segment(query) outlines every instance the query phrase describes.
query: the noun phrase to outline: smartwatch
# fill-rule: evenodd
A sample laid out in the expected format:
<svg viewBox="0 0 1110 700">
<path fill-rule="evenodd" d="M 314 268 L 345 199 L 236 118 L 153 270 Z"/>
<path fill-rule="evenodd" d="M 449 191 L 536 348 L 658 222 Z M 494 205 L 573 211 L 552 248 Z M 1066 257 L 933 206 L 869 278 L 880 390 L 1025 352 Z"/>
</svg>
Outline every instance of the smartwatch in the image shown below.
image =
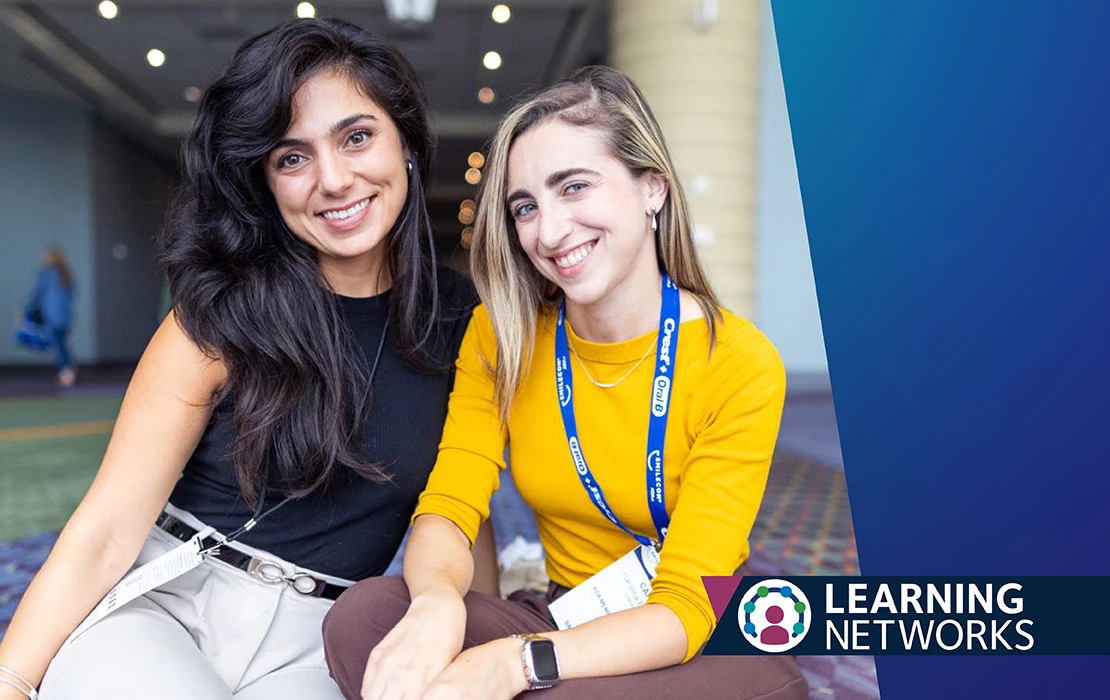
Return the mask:
<svg viewBox="0 0 1110 700">
<path fill-rule="evenodd" d="M 521 634 L 512 637 L 524 640 L 521 652 L 524 674 L 528 684 L 528 690 L 535 690 L 553 687 L 560 679 L 560 673 L 557 653 L 554 642 L 550 639 L 534 634 Z"/>
</svg>

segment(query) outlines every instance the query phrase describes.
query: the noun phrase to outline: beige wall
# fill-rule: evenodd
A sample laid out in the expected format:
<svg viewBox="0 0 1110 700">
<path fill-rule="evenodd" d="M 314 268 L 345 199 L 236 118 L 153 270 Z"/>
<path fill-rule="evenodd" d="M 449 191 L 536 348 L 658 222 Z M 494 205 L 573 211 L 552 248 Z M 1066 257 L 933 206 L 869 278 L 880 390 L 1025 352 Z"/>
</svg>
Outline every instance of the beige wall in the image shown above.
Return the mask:
<svg viewBox="0 0 1110 700">
<path fill-rule="evenodd" d="M 756 308 L 755 212 L 758 117 L 758 88 L 762 0 L 723 0 L 716 3 L 718 16 L 708 27 L 696 27 L 693 14 L 700 3 L 689 0 L 613 0 L 612 64 L 632 77 L 643 90 L 662 127 L 691 206 L 702 259 L 726 308 L 751 319 Z"/>
</svg>

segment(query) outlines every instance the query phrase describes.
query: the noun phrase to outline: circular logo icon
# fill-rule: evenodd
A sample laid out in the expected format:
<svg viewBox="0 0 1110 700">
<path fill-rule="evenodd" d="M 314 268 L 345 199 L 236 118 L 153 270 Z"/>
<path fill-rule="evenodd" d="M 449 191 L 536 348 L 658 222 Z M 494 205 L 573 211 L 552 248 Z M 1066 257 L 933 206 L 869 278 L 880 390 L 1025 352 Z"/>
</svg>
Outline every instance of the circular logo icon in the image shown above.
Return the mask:
<svg viewBox="0 0 1110 700">
<path fill-rule="evenodd" d="M 800 644 L 810 628 L 809 602 L 803 592 L 787 581 L 779 579 L 765 579 L 750 587 L 744 595 L 738 613 L 738 623 L 745 639 L 759 650 L 772 653 L 780 653 L 788 651 Z"/>
</svg>

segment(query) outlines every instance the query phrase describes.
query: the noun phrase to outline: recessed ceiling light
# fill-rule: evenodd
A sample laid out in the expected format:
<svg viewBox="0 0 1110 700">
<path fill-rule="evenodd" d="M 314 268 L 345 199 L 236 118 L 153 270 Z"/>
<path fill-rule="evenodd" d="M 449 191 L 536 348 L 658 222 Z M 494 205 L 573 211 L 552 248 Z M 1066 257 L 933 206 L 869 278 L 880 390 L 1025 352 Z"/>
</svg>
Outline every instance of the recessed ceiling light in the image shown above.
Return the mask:
<svg viewBox="0 0 1110 700">
<path fill-rule="evenodd" d="M 478 184 L 481 180 L 481 171 L 472 167 L 467 170 L 464 176 L 465 181 L 472 185 Z"/>
<path fill-rule="evenodd" d="M 495 98 L 495 94 L 491 87 L 482 87 L 478 92 L 478 100 L 484 104 L 489 104 L 493 102 Z"/>
<path fill-rule="evenodd" d="M 98 13 L 105 19 L 111 20 L 115 18 L 118 14 L 119 9 L 117 5 L 110 0 L 105 0 L 97 6 Z"/>
<path fill-rule="evenodd" d="M 203 95 L 203 93 L 201 89 L 195 86 L 189 86 L 184 91 L 184 98 L 188 101 L 194 103 L 199 101 Z"/>
<path fill-rule="evenodd" d="M 495 51 L 488 51 L 483 58 L 483 65 L 490 70 L 497 70 L 502 64 L 502 59 L 499 53 Z"/>
<path fill-rule="evenodd" d="M 492 7 L 491 16 L 493 21 L 499 24 L 503 24 L 509 21 L 511 17 L 511 10 L 506 4 L 499 4 Z"/>
<path fill-rule="evenodd" d="M 163 65 L 165 61 L 165 55 L 160 49 L 151 49 L 146 53 L 146 58 L 149 64 L 154 67 L 159 67 Z"/>
<path fill-rule="evenodd" d="M 483 154 L 477 151 L 471 153 L 468 158 L 468 165 L 475 168 L 481 168 L 485 163 L 485 158 Z"/>
<path fill-rule="evenodd" d="M 314 18 L 316 15 L 316 9 L 312 3 L 308 2 L 302 2 L 297 5 L 296 11 L 299 18 Z"/>
</svg>

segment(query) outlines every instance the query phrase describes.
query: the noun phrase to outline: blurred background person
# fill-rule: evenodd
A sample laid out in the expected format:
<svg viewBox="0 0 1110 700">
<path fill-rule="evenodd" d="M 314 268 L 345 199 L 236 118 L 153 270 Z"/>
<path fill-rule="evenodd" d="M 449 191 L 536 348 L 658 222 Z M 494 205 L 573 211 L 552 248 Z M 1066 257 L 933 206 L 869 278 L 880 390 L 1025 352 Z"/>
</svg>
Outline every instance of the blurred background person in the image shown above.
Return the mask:
<svg viewBox="0 0 1110 700">
<path fill-rule="evenodd" d="M 68 344 L 68 335 L 73 316 L 74 285 L 69 266 L 60 247 L 52 245 L 47 251 L 35 279 L 34 285 L 25 305 L 25 319 L 41 325 L 53 351 L 58 372 L 58 383 L 64 387 L 71 387 L 76 381 L 76 371 L 72 365 Z"/>
</svg>

